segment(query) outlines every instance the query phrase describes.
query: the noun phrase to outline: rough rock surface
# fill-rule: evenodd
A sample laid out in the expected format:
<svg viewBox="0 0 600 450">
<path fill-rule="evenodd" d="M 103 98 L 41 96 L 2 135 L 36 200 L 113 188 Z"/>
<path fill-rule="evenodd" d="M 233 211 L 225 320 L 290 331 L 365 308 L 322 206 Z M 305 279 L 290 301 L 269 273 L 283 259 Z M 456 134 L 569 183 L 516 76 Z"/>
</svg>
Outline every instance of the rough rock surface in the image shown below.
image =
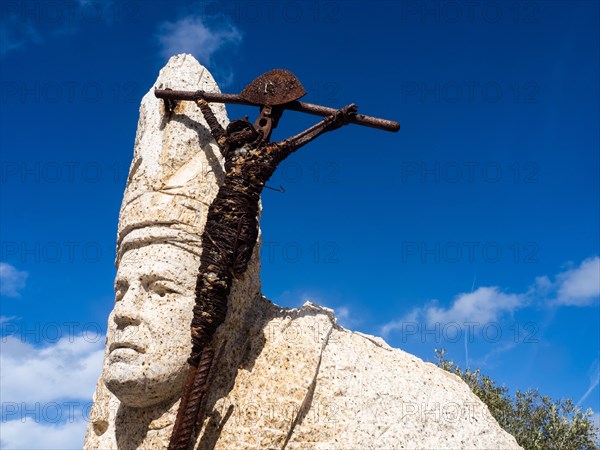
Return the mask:
<svg viewBox="0 0 600 450">
<path fill-rule="evenodd" d="M 309 303 L 298 309 L 279 308 L 260 295 L 258 244 L 246 275 L 233 286 L 227 320 L 218 330 L 215 342 L 225 342 L 225 350 L 208 399 L 207 415 L 196 446 L 200 449 L 362 449 L 375 448 L 520 449 L 513 437 L 503 431 L 490 415 L 487 408 L 459 378 L 398 349 L 390 348 L 382 339 L 350 331 L 337 325 L 332 311 Z M 116 303 L 109 319 L 104 369 L 98 382 L 84 449 L 166 449 L 178 405 L 186 358 L 190 348 L 189 331 L 195 274 L 199 261 L 199 243 L 208 205 L 214 196 L 222 173 L 222 160 L 196 105 L 182 102 L 167 121 L 162 103 L 150 91 L 142 101 L 132 166 L 120 214 L 117 241 Z M 162 69 L 155 86 L 177 89 L 218 90 L 211 75 L 191 55 L 177 55 Z M 212 104 L 223 124 L 228 123 L 224 107 Z"/>
</svg>

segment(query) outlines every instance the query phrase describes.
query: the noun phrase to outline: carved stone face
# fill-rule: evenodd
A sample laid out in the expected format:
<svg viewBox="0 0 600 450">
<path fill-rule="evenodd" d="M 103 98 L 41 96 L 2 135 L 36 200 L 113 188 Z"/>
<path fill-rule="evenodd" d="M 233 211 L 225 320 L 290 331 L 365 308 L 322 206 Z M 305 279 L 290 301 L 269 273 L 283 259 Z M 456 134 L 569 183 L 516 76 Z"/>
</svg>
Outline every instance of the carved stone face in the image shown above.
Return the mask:
<svg viewBox="0 0 600 450">
<path fill-rule="evenodd" d="M 199 262 L 199 257 L 172 244 L 152 244 L 127 250 L 120 261 L 115 281 L 115 307 L 110 315 L 107 336 L 107 346 L 109 354 L 105 361 L 103 378 L 107 387 L 123 404 L 133 407 L 147 407 L 177 396 L 181 392 L 187 367 L 187 359 L 191 350 L 190 331 L 195 285 Z"/>
</svg>

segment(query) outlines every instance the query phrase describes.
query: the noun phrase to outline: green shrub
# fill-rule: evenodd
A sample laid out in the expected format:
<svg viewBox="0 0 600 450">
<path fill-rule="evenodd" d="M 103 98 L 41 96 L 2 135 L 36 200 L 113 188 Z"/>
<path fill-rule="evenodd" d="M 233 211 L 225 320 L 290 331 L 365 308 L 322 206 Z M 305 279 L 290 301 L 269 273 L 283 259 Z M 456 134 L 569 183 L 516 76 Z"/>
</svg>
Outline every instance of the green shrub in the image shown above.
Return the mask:
<svg viewBox="0 0 600 450">
<path fill-rule="evenodd" d="M 498 385 L 487 376 L 482 374 L 479 369 L 462 371 L 454 362 L 445 359 L 445 348 L 440 350 L 435 350 L 438 366 L 447 371 L 455 374 L 464 380 L 475 394 L 488 406 L 490 412 L 502 428 L 515 437 L 518 443 L 526 450 L 594 450 L 599 448 L 596 428 L 591 420 L 592 411 L 588 410 L 584 413 L 569 399 L 553 400 L 549 397 L 540 395 L 538 390 L 530 389 L 524 392 L 517 390 L 514 398 L 510 396 L 508 388 Z"/>
</svg>

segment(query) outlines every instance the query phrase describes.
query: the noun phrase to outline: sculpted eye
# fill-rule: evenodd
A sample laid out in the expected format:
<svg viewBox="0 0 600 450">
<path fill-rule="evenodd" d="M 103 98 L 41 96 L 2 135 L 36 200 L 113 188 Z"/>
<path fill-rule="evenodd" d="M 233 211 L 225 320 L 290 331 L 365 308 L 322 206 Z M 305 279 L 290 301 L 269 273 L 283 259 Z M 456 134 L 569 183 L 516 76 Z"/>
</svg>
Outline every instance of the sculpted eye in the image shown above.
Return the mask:
<svg viewBox="0 0 600 450">
<path fill-rule="evenodd" d="M 178 294 L 179 292 L 176 286 L 172 283 L 168 281 L 164 280 L 158 280 L 153 282 L 149 286 L 149 290 L 154 293 L 161 297 L 164 297 L 169 294 Z"/>
</svg>

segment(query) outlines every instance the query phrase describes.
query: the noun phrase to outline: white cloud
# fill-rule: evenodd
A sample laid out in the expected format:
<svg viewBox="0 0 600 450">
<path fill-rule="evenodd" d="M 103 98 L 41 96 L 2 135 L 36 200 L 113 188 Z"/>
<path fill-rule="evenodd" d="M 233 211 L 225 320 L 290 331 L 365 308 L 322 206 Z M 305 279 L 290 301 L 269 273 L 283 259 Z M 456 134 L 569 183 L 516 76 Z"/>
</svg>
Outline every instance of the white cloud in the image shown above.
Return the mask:
<svg viewBox="0 0 600 450">
<path fill-rule="evenodd" d="M 525 305 L 524 296 L 519 294 L 506 294 L 501 292 L 498 287 L 481 287 L 470 293 L 463 293 L 458 295 L 455 299 L 451 307 L 447 309 L 433 306 L 426 308 L 425 315 L 428 323 L 436 323 L 455 322 L 461 324 L 468 322 L 485 323 L 497 321 L 502 314 L 514 312 L 514 311 Z"/>
<path fill-rule="evenodd" d="M 557 303 L 562 305 L 585 306 L 592 304 L 600 295 L 600 257 L 585 259 L 579 267 L 561 273 L 556 276 L 557 290 Z"/>
<path fill-rule="evenodd" d="M 589 385 L 587 390 L 579 400 L 576 405 L 579 406 L 584 402 L 600 383 L 600 360 L 594 360 L 590 367 L 588 371 L 589 377 Z"/>
<path fill-rule="evenodd" d="M 85 29 L 87 25 L 100 21 L 105 24 L 110 25 L 118 21 L 132 21 L 139 12 L 138 6 L 132 3 L 128 5 L 124 4 L 122 8 L 113 1 L 79 0 L 75 2 L 7 2 L 6 10 L 2 8 L 2 22 L 0 28 L 0 56 L 4 56 L 8 53 L 19 49 L 23 50 L 32 44 L 42 44 L 50 42 L 55 38 L 61 36 L 71 36 Z"/>
<path fill-rule="evenodd" d="M 342 306 L 340 307 L 334 308 L 335 313 L 337 317 L 344 320 L 350 318 L 350 312 L 348 307 Z"/>
<path fill-rule="evenodd" d="M 64 337 L 54 344 L 37 348 L 12 336 L 4 336 L 0 342 L 0 366 L 11 369 L 2 371 L 0 387 L 0 393 L 3 403 L 10 402 L 22 403 L 49 402 L 58 399 L 90 399 L 92 395 L 102 367 L 104 340 L 100 338 L 91 343 L 83 337 Z"/>
<path fill-rule="evenodd" d="M 548 276 L 544 275 L 545 276 L 540 276 L 535 278 L 534 287 L 533 285 L 531 293 L 542 297 L 546 297 L 554 291 L 555 287 L 554 285 Z"/>
<path fill-rule="evenodd" d="M 98 377 L 102 368 L 104 339 L 96 339 L 92 341 L 83 337 L 64 337 L 54 344 L 36 347 L 13 336 L 2 336 L 0 343 L 0 365 L 3 369 L 0 378 L 0 398 L 2 398 L 2 429 L 1 448 L 54 449 L 81 448 L 87 423 L 87 414 Z"/>
<path fill-rule="evenodd" d="M 202 21 L 201 17 L 190 15 L 178 20 L 175 22 L 164 22 L 159 27 L 157 37 L 161 47 L 160 53 L 162 57 L 167 58 L 180 53 L 190 53 L 197 57 L 202 64 L 206 65 L 210 64 L 212 56 L 220 49 L 227 45 L 238 45 L 241 41 L 241 33 L 234 27 L 230 25 L 221 29 L 211 29 Z"/>
<path fill-rule="evenodd" d="M 74 421 L 56 425 L 39 423 L 30 418 L 23 420 L 10 420 L 3 423 L 2 426 L 1 447 L 9 449 L 55 449 L 59 450 L 72 449 L 79 449 L 83 447 L 83 443 L 87 421 L 81 418 Z"/>
<path fill-rule="evenodd" d="M 399 319 L 393 320 L 385 324 L 381 328 L 381 335 L 386 339 L 389 335 L 389 334 L 395 331 L 400 330 L 408 323 L 413 324 L 419 322 L 421 319 L 422 312 L 422 308 L 414 308 L 413 310 L 401 318 Z"/>
<path fill-rule="evenodd" d="M 18 20 L 19 16 L 18 14 L 7 14 L 5 18 L 3 18 L 1 27 L 0 28 L 0 56 L 3 56 L 9 52 L 20 48 L 30 43 L 40 44 L 44 41 L 38 29 L 37 29 L 28 17 L 26 21 Z"/>
<path fill-rule="evenodd" d="M 361 319 L 354 314 L 352 314 L 349 306 L 342 305 L 333 308 L 337 323 L 343 327 L 349 329 L 355 327 L 361 323 Z M 323 306 L 328 307 L 324 303 Z"/>
<path fill-rule="evenodd" d="M 25 287 L 25 282 L 28 276 L 27 271 L 19 271 L 14 267 L 7 263 L 0 262 L 0 295 L 11 297 L 20 297 L 19 291 Z"/>
<path fill-rule="evenodd" d="M 0 325 L 10 322 L 19 318 L 16 316 L 0 316 Z"/>
<path fill-rule="evenodd" d="M 459 294 L 448 308 L 440 307 L 435 299 L 423 307 L 417 307 L 401 318 L 392 320 L 381 327 L 381 333 L 385 338 L 394 331 L 401 330 L 410 323 L 418 323 L 431 325 L 437 323 L 444 324 L 450 323 L 465 324 L 466 322 L 487 323 L 498 321 L 503 315 L 512 313 L 519 309 L 542 301 L 546 306 L 555 305 L 590 306 L 600 295 L 600 257 L 592 257 L 582 261 L 578 267 L 561 272 L 554 276 L 554 281 L 546 275 L 536 277 L 534 283 L 525 293 L 513 294 L 503 293 L 498 287 L 492 286 L 479 288 L 472 292 Z"/>
<path fill-rule="evenodd" d="M 507 294 L 500 291 L 498 287 L 481 287 L 471 293 L 462 293 L 456 296 L 450 308 L 439 307 L 437 301 L 433 301 L 421 308 L 415 308 L 400 319 L 390 321 L 381 327 L 381 332 L 384 337 L 388 336 L 391 332 L 402 329 L 408 324 L 420 323 L 429 325 L 455 323 L 461 326 L 468 323 L 485 324 L 497 321 L 504 314 L 511 313 L 526 305 L 526 296 L 521 294 Z"/>
</svg>

